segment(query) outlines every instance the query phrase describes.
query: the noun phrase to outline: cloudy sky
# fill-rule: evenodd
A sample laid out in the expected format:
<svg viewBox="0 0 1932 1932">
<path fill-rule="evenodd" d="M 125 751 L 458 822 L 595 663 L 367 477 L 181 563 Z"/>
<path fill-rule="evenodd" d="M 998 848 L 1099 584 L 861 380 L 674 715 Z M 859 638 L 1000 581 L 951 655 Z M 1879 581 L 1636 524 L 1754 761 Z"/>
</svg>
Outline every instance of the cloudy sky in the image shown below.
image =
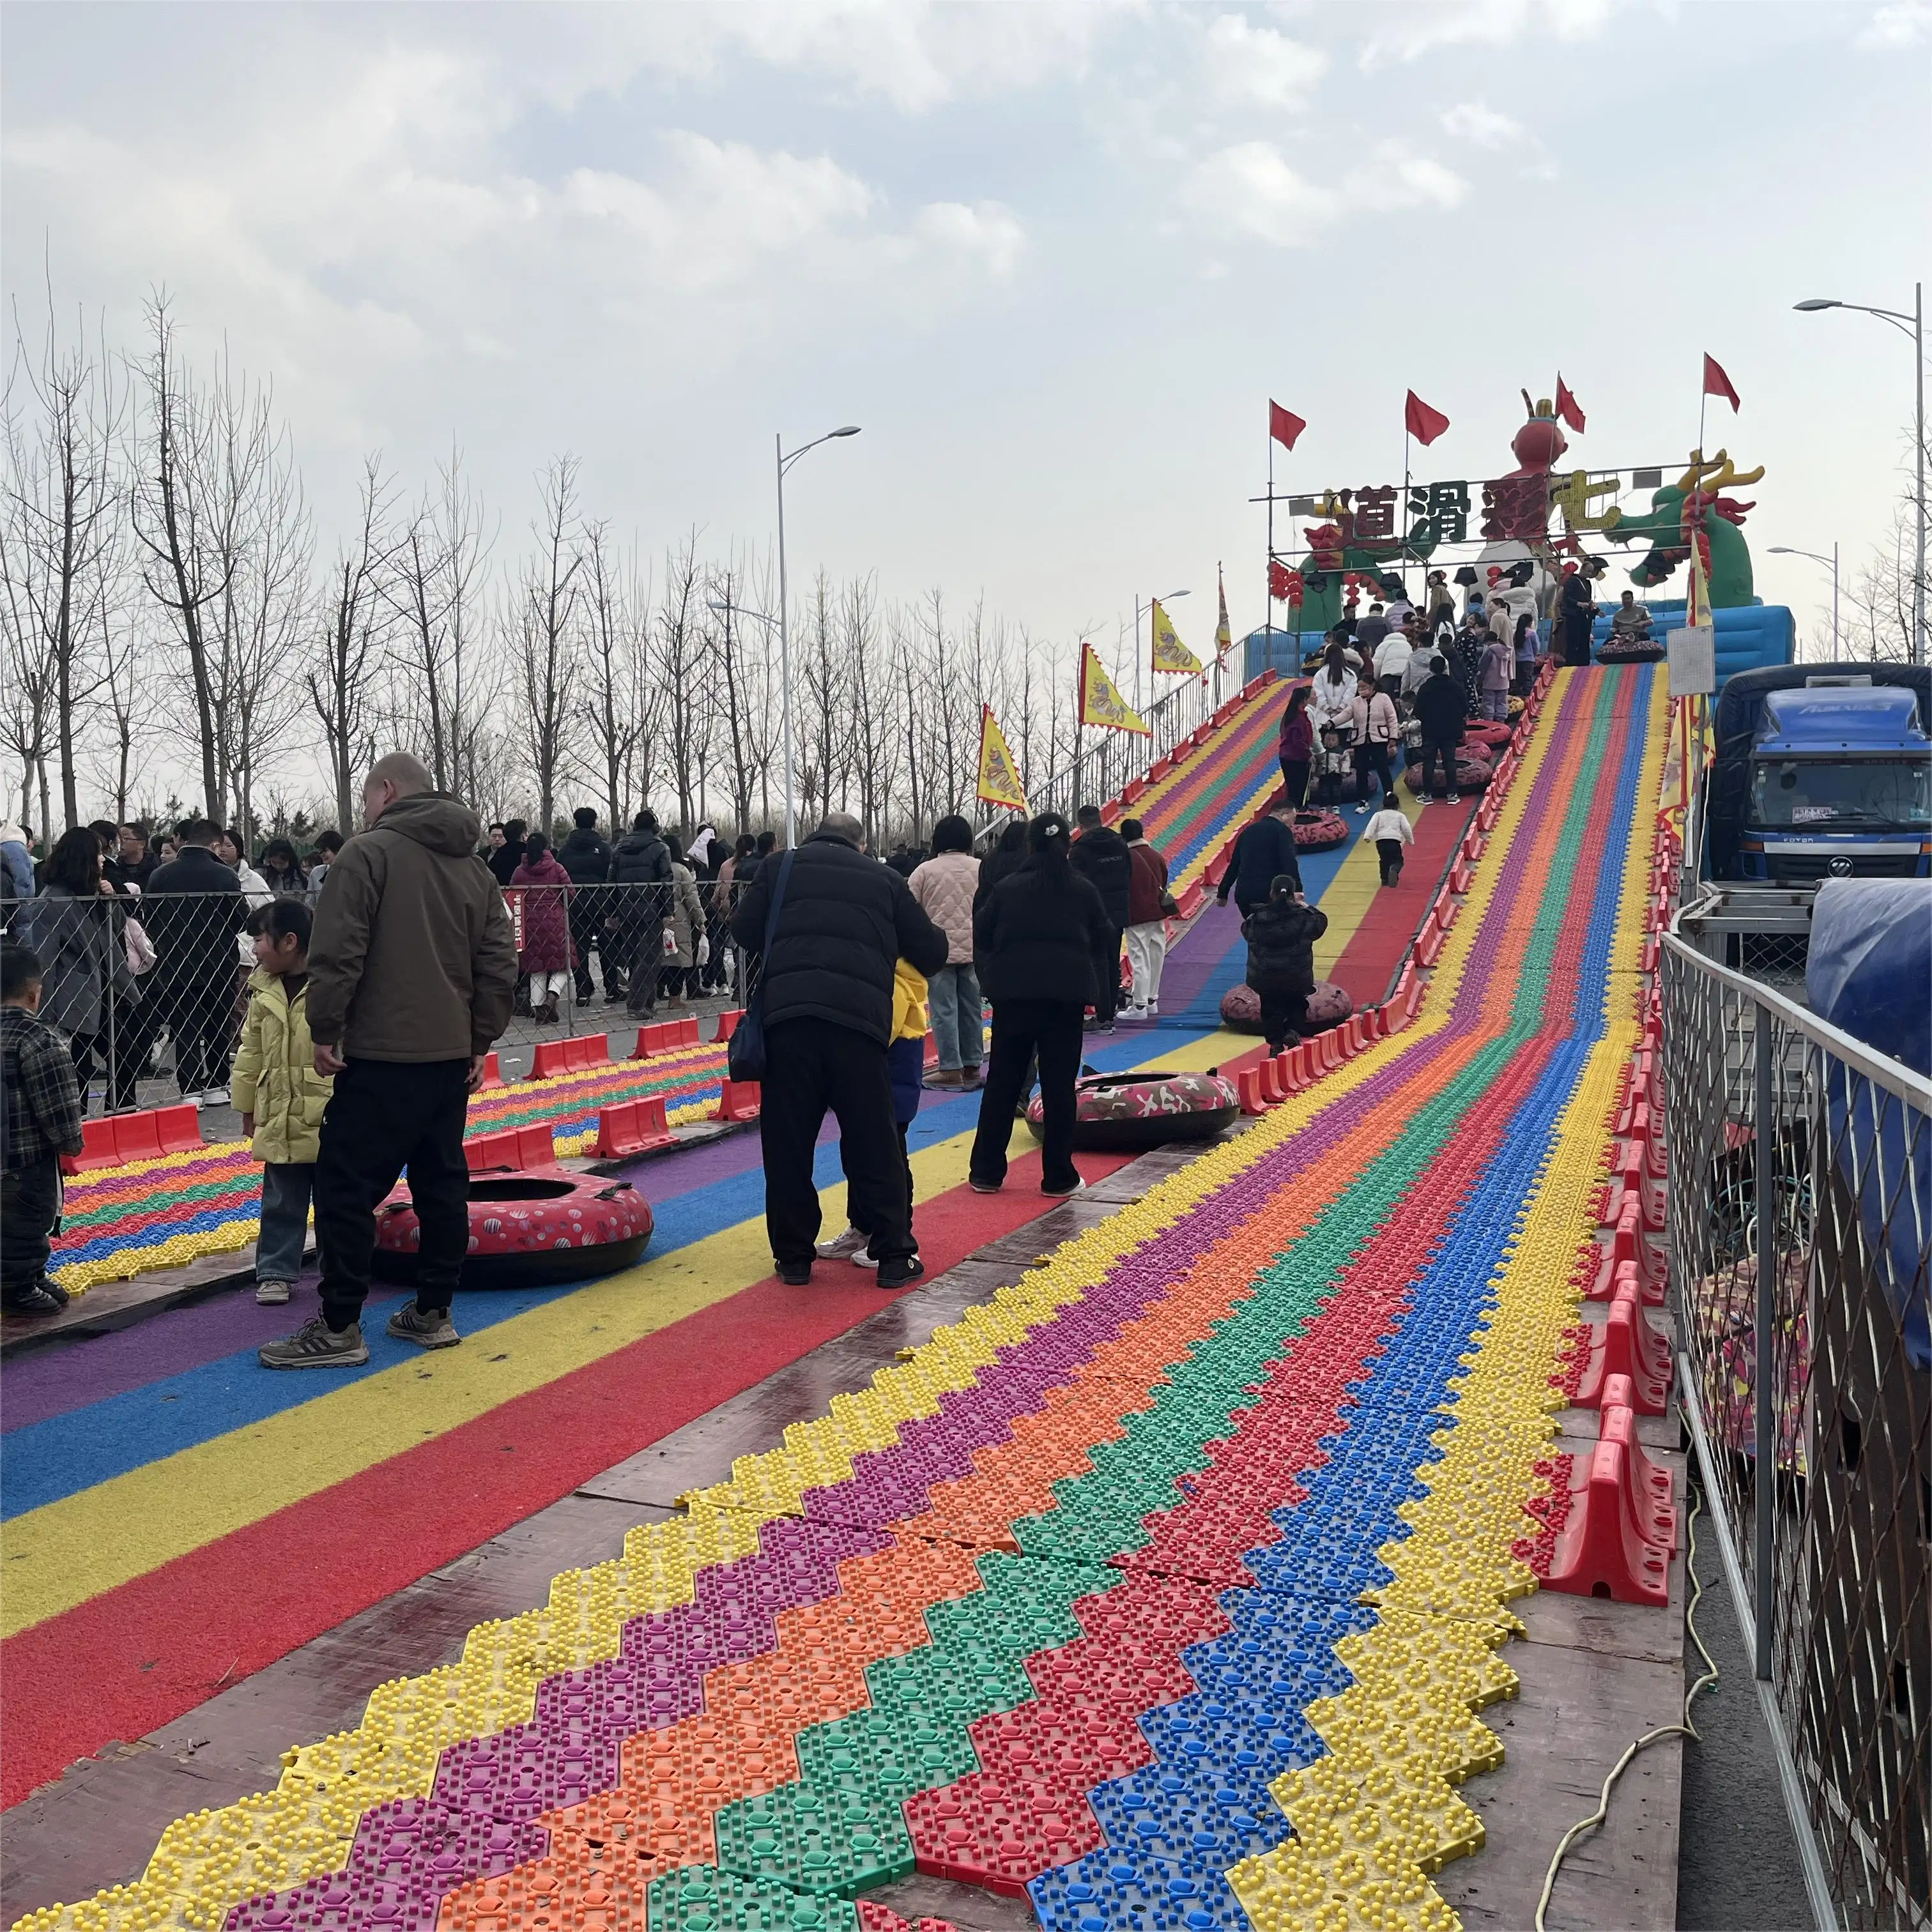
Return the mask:
<svg viewBox="0 0 1932 1932">
<path fill-rule="evenodd" d="M 1811 566 L 1762 556 L 1773 542 L 1861 556 L 1889 524 L 1911 402 L 1910 345 L 1870 319 L 1790 312 L 1814 294 L 1909 309 L 1928 235 L 1926 108 L 1932 13 L 1926 4 L 1615 4 L 1615 0 L 1437 0 L 1380 5 L 936 4 L 748 0 L 737 5 L 6 5 L 4 12 L 5 292 L 31 315 L 48 271 L 60 300 L 105 309 L 110 336 L 132 345 L 150 287 L 172 291 L 188 345 L 273 377 L 326 536 L 343 520 L 365 450 L 414 483 L 456 438 L 511 534 L 530 514 L 536 470 L 559 450 L 581 457 L 590 507 L 657 544 L 694 524 L 712 544 L 770 540 L 772 432 L 800 441 L 848 421 L 865 433 L 809 457 L 790 497 L 794 569 L 877 570 L 891 595 L 941 584 L 1054 637 L 1112 625 L 1138 592 L 1192 590 L 1174 613 L 1184 638 L 1202 642 L 1220 560 L 1238 631 L 1261 620 L 1265 402 L 1273 394 L 1310 424 L 1281 482 L 1300 489 L 1400 479 L 1402 392 L 1412 385 L 1454 422 L 1418 473 L 1478 477 L 1504 470 L 1522 388 L 1547 395 L 1559 367 L 1589 414 L 1574 460 L 1605 466 L 1681 460 L 1695 438 L 1700 352 L 1718 356 L 1744 398 L 1708 438 L 1768 470 L 1749 523 L 1764 592 L 1816 624 L 1826 590 Z"/>
</svg>

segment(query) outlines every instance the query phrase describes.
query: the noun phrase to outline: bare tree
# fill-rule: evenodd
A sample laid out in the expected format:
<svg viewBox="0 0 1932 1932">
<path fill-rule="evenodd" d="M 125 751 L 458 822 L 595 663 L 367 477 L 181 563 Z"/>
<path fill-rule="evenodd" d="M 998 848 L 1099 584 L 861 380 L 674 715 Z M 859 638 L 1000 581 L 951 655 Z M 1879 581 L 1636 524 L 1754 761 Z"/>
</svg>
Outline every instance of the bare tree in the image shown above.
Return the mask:
<svg viewBox="0 0 1932 1932">
<path fill-rule="evenodd" d="M 296 585 L 308 566 L 309 523 L 286 432 L 274 422 L 271 393 L 222 363 L 206 388 L 182 369 L 166 298 L 158 295 L 148 308 L 152 346 L 142 371 L 146 400 L 133 494 L 134 532 L 145 555 L 142 577 L 188 665 L 190 725 L 199 740 L 205 810 L 219 820 L 228 817 L 230 776 L 239 774 L 244 796 L 256 761 L 258 734 L 290 714 L 273 688 L 280 676 Z"/>
<path fill-rule="evenodd" d="M 1915 505 L 1909 497 L 1895 505 L 1892 528 L 1853 578 L 1846 598 L 1850 615 L 1844 628 L 1844 647 L 1849 657 L 1876 662 L 1910 662 L 1912 644 L 1916 530 Z"/>
<path fill-rule="evenodd" d="M 17 736 L 33 745 L 36 770 L 44 767 L 46 724 L 50 722 L 65 822 L 81 822 L 76 760 L 76 722 L 100 685 L 110 608 L 120 563 L 122 485 L 116 455 L 127 415 L 127 390 L 104 345 L 95 352 L 87 348 L 84 314 L 74 343 L 63 345 L 56 330 L 50 289 L 46 324 L 38 360 L 28 362 L 16 308 L 16 340 L 22 346 L 4 398 L 4 513 L 0 513 L 0 616 L 4 616 L 10 676 L 24 682 Z"/>
<path fill-rule="evenodd" d="M 538 791 L 538 823 L 548 833 L 554 820 L 556 788 L 569 759 L 579 670 L 577 633 L 583 592 L 583 536 L 577 500 L 578 463 L 567 454 L 555 459 L 539 482 L 541 512 L 532 526 L 537 549 L 524 565 L 510 640 L 515 666 L 517 693 L 523 707 L 520 723 L 530 771 Z"/>
<path fill-rule="evenodd" d="M 670 777 L 677 796 L 679 823 L 687 832 L 695 828 L 695 811 L 709 751 L 712 709 L 708 683 L 709 633 L 702 617 L 704 572 L 696 556 L 696 532 L 694 530 L 679 548 L 667 554 L 664 594 L 656 615 L 656 654 L 651 679 L 662 694 Z"/>
<path fill-rule="evenodd" d="M 650 750 L 664 697 L 646 674 L 646 655 L 650 602 L 648 580 L 640 580 L 634 554 L 628 562 L 610 540 L 608 525 L 600 522 L 586 526 L 584 542 L 584 686 L 587 704 L 587 774 L 603 790 L 608 821 L 614 837 L 625 827 L 631 800 L 647 793 Z M 640 784 L 640 763 L 646 768 Z"/>
<path fill-rule="evenodd" d="M 382 587 L 386 563 L 382 537 L 390 514 L 390 486 L 382 476 L 379 456 L 365 458 L 356 528 L 339 546 L 314 617 L 315 651 L 304 682 L 311 710 L 320 725 L 338 828 L 347 830 L 355 826 L 357 772 L 374 753 L 376 669 L 382 661 L 392 608 Z"/>
<path fill-rule="evenodd" d="M 454 449 L 386 548 L 391 566 L 381 578 L 382 594 L 394 620 L 390 632 L 390 661 L 400 685 L 399 722 L 420 749 L 438 790 L 458 790 L 493 691 L 484 652 L 488 627 L 484 620 L 488 555 L 494 542 L 483 506 L 463 474 L 460 452 Z"/>
</svg>

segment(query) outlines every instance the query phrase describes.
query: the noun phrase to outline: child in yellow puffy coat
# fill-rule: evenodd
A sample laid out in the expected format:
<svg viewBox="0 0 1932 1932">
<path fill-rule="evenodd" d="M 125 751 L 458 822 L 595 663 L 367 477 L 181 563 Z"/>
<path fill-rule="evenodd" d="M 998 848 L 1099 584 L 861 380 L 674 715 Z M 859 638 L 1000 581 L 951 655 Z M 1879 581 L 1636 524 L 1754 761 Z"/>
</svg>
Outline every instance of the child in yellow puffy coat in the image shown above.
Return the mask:
<svg viewBox="0 0 1932 1932">
<path fill-rule="evenodd" d="M 311 910 L 302 901 L 279 897 L 251 914 L 247 924 L 257 964 L 248 982 L 249 1000 L 240 1048 L 232 1070 L 232 1098 L 256 1156 L 264 1162 L 260 1232 L 256 1246 L 257 1301 L 267 1305 L 287 1303 L 302 1265 L 322 1115 L 332 1091 L 332 1078 L 317 1073 L 307 1015 L 308 950 L 312 926 Z"/>
</svg>

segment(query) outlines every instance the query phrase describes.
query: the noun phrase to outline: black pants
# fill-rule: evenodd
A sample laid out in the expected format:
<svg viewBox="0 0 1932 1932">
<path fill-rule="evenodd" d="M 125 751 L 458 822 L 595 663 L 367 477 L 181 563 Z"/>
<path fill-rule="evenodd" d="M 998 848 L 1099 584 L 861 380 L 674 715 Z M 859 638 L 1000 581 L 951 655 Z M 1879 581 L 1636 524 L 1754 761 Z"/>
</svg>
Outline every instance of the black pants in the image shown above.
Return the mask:
<svg viewBox="0 0 1932 1932">
<path fill-rule="evenodd" d="M 1405 850 L 1404 842 L 1398 838 L 1376 840 L 1380 867 L 1380 883 L 1385 886 L 1398 885 L 1402 869 Z"/>
<path fill-rule="evenodd" d="M 1096 1024 L 1104 1026 L 1113 1024 L 1119 1006 L 1120 989 L 1120 978 L 1124 928 L 1110 925 L 1108 928 L 1107 958 L 1112 964 L 1100 972 L 1099 994 L 1094 1005 Z"/>
<path fill-rule="evenodd" d="M 61 1184 L 57 1155 L 20 1168 L 7 1169 L 0 1178 L 0 1298 L 12 1302 L 37 1286 L 44 1276 L 50 1252 L 50 1238 L 59 1222 Z"/>
<path fill-rule="evenodd" d="M 1372 742 L 1358 746 L 1355 754 L 1358 776 L 1358 802 L 1366 802 L 1368 798 L 1367 779 L 1371 772 L 1378 777 L 1384 798 L 1394 798 L 1394 781 L 1390 768 L 1389 746 L 1386 742 Z"/>
<path fill-rule="evenodd" d="M 785 1021 L 766 1030 L 766 1068 L 761 1088 L 760 1118 L 769 1238 L 774 1258 L 781 1268 L 808 1266 L 813 1259 L 822 1218 L 813 1173 L 815 1142 L 828 1108 L 837 1118 L 849 1198 L 868 1220 L 872 1252 L 883 1264 L 910 1258 L 915 1251 L 902 1148 L 896 1124 L 885 1046 L 850 1028 L 814 1019 Z"/>
<path fill-rule="evenodd" d="M 1433 739 L 1425 736 L 1421 748 L 1420 767 L 1417 777 L 1417 788 L 1419 795 L 1432 790 L 1432 775 L 1439 759 L 1443 788 L 1452 796 L 1457 791 L 1456 753 L 1459 740 Z"/>
<path fill-rule="evenodd" d="M 1062 1188 L 1078 1178 L 1072 1161 L 1076 1084 L 1081 1060 L 1082 1009 L 1073 1002 L 1028 1000 L 994 1000 L 992 1048 L 969 1168 L 973 1180 L 996 1184 L 1004 1181 L 1016 1103 L 1023 1091 L 1030 1063 L 1036 1053 L 1043 1113 L 1042 1186 Z"/>
<path fill-rule="evenodd" d="M 220 969 L 230 962 L 210 962 L 206 970 L 196 977 L 177 980 L 160 988 L 161 1007 L 173 1042 L 174 1064 L 177 1081 L 184 1095 L 225 1084 L 228 1078 L 231 1022 L 235 999 L 233 974 Z"/>
<path fill-rule="evenodd" d="M 320 1291 L 324 1318 L 336 1331 L 358 1320 L 369 1288 L 376 1239 L 375 1210 L 407 1167 L 410 1195 L 422 1230 L 417 1265 L 417 1307 L 425 1312 L 449 1310 L 469 1244 L 468 1171 L 463 1144 L 467 1099 L 467 1060 L 401 1063 L 352 1059 L 336 1080 L 323 1119 L 314 1184 L 314 1218 L 323 1265 Z"/>
<path fill-rule="evenodd" d="M 1280 760 L 1288 802 L 1299 808 L 1305 802 L 1310 763 L 1307 759 L 1292 760 L 1283 755 Z"/>
<path fill-rule="evenodd" d="M 663 958 L 662 942 L 664 922 L 661 914 L 636 914 L 629 934 L 628 952 L 630 964 L 628 1010 L 633 1017 L 649 1018 L 655 1010 Z"/>
<path fill-rule="evenodd" d="M 1272 1052 L 1281 1052 L 1289 1033 L 1300 1035 L 1307 1027 L 1306 993 L 1304 992 L 1285 992 L 1257 988 L 1264 1036 Z"/>
<path fill-rule="evenodd" d="M 859 1190 L 852 1184 L 848 1174 L 847 1198 L 847 1219 L 850 1226 L 868 1235 L 874 1232 L 874 1216 Z M 896 1122 L 907 1217 L 910 1226 L 913 1210 L 913 1180 L 908 1145 L 909 1122 Z"/>
<path fill-rule="evenodd" d="M 578 1004 L 586 1004 L 593 993 L 590 956 L 593 948 L 598 955 L 607 994 L 621 989 L 622 983 L 622 958 L 620 952 L 614 959 L 612 942 L 603 929 L 606 910 L 603 892 L 594 889 L 578 889 L 569 896 L 568 923 L 575 962 L 574 970 Z"/>
</svg>

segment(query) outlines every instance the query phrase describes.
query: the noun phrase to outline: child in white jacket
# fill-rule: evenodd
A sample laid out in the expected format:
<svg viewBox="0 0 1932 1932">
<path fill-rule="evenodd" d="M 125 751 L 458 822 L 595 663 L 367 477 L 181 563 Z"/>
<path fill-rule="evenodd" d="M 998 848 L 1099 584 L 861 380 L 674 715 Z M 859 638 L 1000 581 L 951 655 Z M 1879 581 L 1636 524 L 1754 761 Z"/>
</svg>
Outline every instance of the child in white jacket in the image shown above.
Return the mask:
<svg viewBox="0 0 1932 1932">
<path fill-rule="evenodd" d="M 1364 837 L 1376 843 L 1380 866 L 1380 884 L 1385 887 L 1400 884 L 1406 845 L 1413 842 L 1413 832 L 1408 818 L 1394 804 L 1386 802 L 1364 828 Z"/>
</svg>

